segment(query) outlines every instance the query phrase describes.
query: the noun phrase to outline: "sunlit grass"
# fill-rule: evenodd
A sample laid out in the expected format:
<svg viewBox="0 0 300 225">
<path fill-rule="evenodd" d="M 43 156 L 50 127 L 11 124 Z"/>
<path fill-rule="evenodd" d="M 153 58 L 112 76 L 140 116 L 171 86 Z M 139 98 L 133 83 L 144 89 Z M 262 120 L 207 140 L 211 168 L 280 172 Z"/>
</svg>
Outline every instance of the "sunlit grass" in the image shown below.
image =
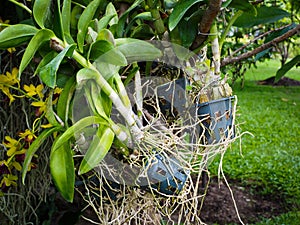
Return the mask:
<svg viewBox="0 0 300 225">
<path fill-rule="evenodd" d="M 238 108 L 238 123 L 243 131 L 249 131 L 255 136 L 245 135 L 242 139 L 242 157 L 240 153 L 238 143 L 234 144 L 232 149 L 227 150 L 223 163 L 223 168 L 226 175 L 228 177 L 240 180 L 253 187 L 255 191 L 259 191 L 264 194 L 268 194 L 280 196 L 286 200 L 286 204 L 291 206 L 299 211 L 300 207 L 300 188 L 299 190 L 300 179 L 300 87 L 284 87 L 258 86 L 255 82 L 275 75 L 276 71 L 280 66 L 280 63 L 273 60 L 262 64 L 258 64 L 258 68 L 249 70 L 245 76 L 246 80 L 243 90 L 237 82 L 233 90 L 239 99 Z M 300 68 L 291 70 L 288 74 L 288 77 L 300 80 Z M 217 174 L 217 159 L 210 167 L 213 174 Z M 300 220 L 299 213 L 297 218 Z"/>
<path fill-rule="evenodd" d="M 263 62 L 258 62 L 257 64 L 257 68 L 253 67 L 247 71 L 247 74 L 245 75 L 247 80 L 262 80 L 268 78 L 272 76 L 275 76 L 276 72 L 281 66 L 280 60 L 279 59 L 277 60 L 270 60 Z M 285 76 L 289 78 L 300 80 L 300 68 L 293 67 L 290 71 L 289 70 Z"/>
</svg>

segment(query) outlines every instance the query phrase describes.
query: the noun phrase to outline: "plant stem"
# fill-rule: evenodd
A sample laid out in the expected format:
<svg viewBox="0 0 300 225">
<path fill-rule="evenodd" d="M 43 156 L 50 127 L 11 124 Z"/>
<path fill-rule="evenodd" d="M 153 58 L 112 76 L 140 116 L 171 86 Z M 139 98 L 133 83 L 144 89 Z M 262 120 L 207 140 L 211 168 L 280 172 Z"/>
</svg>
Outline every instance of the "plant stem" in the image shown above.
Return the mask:
<svg viewBox="0 0 300 225">
<path fill-rule="evenodd" d="M 220 75 L 220 50 L 218 38 L 218 32 L 217 28 L 216 23 L 213 23 L 212 27 L 211 28 L 210 33 L 213 34 L 211 43 L 211 47 L 213 56 L 213 60 L 215 68 L 215 72 L 214 70 L 215 75 Z"/>
<path fill-rule="evenodd" d="M 160 15 L 159 9 L 158 8 L 158 4 L 159 4 L 157 0 L 148 0 L 147 3 L 150 9 L 151 15 L 154 20 L 153 24 L 155 28 L 156 33 L 159 35 L 164 33 L 165 32 L 165 28 L 164 23 Z"/>
<path fill-rule="evenodd" d="M 238 11 L 233 15 L 225 29 L 219 41 L 219 47 L 221 51 L 224 42 L 228 33 L 229 33 L 230 29 L 235 21 L 236 21 L 237 18 L 242 15 L 243 11 L 241 10 Z"/>
<path fill-rule="evenodd" d="M 130 109 L 125 106 L 122 101 L 120 97 L 107 82 L 99 72 L 100 71 L 95 70 L 99 75 L 95 80 L 100 87 L 101 87 L 104 92 L 111 100 L 117 109 L 123 117 L 130 128 L 131 131 L 134 136 L 135 140 L 138 141 L 143 137 L 142 131 L 140 129 L 137 125 L 135 119 L 135 115 L 132 110 L 130 107 Z"/>
<path fill-rule="evenodd" d="M 143 102 L 142 87 L 141 80 L 141 76 L 139 70 L 138 70 L 135 75 L 135 81 L 134 79 L 135 85 L 136 100 L 137 110 L 137 114 L 141 124 L 142 124 L 142 116 Z"/>
<path fill-rule="evenodd" d="M 24 4 L 14 0 L 9 0 L 9 1 L 18 6 L 22 8 L 26 11 L 31 15 L 32 15 L 32 11 L 26 6 Z"/>
<path fill-rule="evenodd" d="M 75 50 L 72 57 L 79 63 L 82 67 L 94 70 L 98 75 L 98 76 L 94 78 L 96 82 L 104 92 L 111 100 L 117 109 L 123 117 L 130 128 L 135 140 L 138 141 L 143 137 L 143 133 L 141 130 L 137 125 L 136 120 L 136 116 L 132 110 L 130 104 L 129 98 L 126 91 L 124 87 L 124 91 L 122 91 L 122 98 L 124 99 L 128 99 L 129 103 L 127 101 L 123 102 L 121 98 L 105 79 L 96 68 L 93 64 L 92 64 L 85 58 Z M 63 48 L 65 47 L 65 45 L 60 39 L 56 38 L 55 37 L 55 41 Z M 119 82 L 123 82 L 122 81 L 117 79 L 117 83 Z M 120 88 L 123 84 L 122 85 L 119 83 Z"/>
<path fill-rule="evenodd" d="M 119 95 L 123 103 L 126 108 L 130 109 L 132 108 L 130 100 L 127 94 L 127 92 L 123 83 L 119 74 L 117 74 L 114 76 L 114 80 L 115 80 Z"/>
</svg>

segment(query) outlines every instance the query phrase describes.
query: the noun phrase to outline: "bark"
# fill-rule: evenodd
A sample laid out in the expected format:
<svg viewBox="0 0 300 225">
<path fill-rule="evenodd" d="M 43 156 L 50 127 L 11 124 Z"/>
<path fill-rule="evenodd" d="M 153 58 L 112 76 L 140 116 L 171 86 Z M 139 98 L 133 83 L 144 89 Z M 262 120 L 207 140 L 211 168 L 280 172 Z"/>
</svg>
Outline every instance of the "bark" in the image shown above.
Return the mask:
<svg viewBox="0 0 300 225">
<path fill-rule="evenodd" d="M 222 2 L 222 0 L 210 0 L 209 3 L 208 9 L 205 12 L 203 16 L 199 25 L 199 34 L 195 39 L 191 47 L 192 50 L 194 50 L 201 46 L 203 43 L 207 38 L 209 34 L 210 29 L 214 20 L 218 14 L 220 10 Z"/>
<path fill-rule="evenodd" d="M 296 34 L 299 34 L 300 32 L 300 24 L 294 28 L 290 30 L 284 34 L 276 38 L 271 41 L 266 43 L 251 51 L 240 55 L 235 57 L 230 56 L 223 59 L 221 63 L 221 67 L 230 64 L 242 61 L 243 60 L 251 57 L 271 47 L 276 46 L 276 44 L 281 42 Z"/>
<path fill-rule="evenodd" d="M 276 29 L 270 30 L 264 33 L 249 41 L 250 42 L 246 44 L 237 49 L 231 53 L 228 57 L 232 57 L 238 53 L 239 52 L 246 48 L 248 46 L 260 39 L 261 39 L 266 36 L 276 31 L 279 31 L 291 25 L 289 24 L 287 25 L 286 25 Z"/>
</svg>

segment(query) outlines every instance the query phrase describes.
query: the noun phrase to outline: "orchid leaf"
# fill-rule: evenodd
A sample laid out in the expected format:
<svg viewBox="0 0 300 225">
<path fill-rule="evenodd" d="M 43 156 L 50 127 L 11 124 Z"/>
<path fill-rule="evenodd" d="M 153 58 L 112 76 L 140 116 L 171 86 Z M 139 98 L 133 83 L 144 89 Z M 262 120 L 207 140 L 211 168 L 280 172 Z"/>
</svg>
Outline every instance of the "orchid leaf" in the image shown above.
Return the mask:
<svg viewBox="0 0 300 225">
<path fill-rule="evenodd" d="M 24 43 L 32 38 L 38 31 L 39 30 L 30 25 L 20 24 L 15 24 L 17 25 L 13 25 L 9 26 L 0 32 L 0 49 L 6 49 L 12 47 L 16 47 Z"/>
<path fill-rule="evenodd" d="M 84 157 L 80 165 L 79 170 L 79 174 L 83 174 L 90 171 L 92 169 L 100 163 L 103 159 L 109 150 L 113 142 L 115 134 L 114 133 L 109 127 L 106 127 L 102 133 L 102 136 L 98 133 L 94 136 Z"/>
<path fill-rule="evenodd" d="M 41 29 L 35 34 L 29 43 L 22 58 L 19 69 L 19 78 L 24 70 L 28 65 L 34 56 L 36 52 L 41 46 L 45 41 L 49 41 L 51 38 L 55 37 L 55 33 L 54 35 L 53 31 L 46 29 Z"/>
<path fill-rule="evenodd" d="M 194 5 L 204 0 L 189 0 L 187 1 L 183 1 L 176 5 L 173 11 L 170 15 L 169 20 L 169 27 L 170 31 L 172 31 L 182 19 L 187 11 Z"/>
<path fill-rule="evenodd" d="M 58 68 L 62 61 L 65 56 L 72 56 L 74 50 L 76 46 L 74 45 L 70 45 L 65 48 L 54 58 L 45 66 L 40 69 L 39 75 L 43 82 L 49 87 L 54 88 L 56 85 L 56 76 Z"/>
<path fill-rule="evenodd" d="M 80 52 L 83 52 L 83 48 L 84 42 L 88 29 L 89 24 L 93 18 L 94 15 L 101 1 L 102 0 L 94 0 L 85 8 L 80 17 L 78 23 L 78 30 L 77 39 L 78 47 Z"/>
<path fill-rule="evenodd" d="M 51 5 L 52 1 L 46 0 L 36 0 L 34 1 L 33 10 L 33 15 L 36 22 L 41 28 L 43 28 L 47 27 L 47 24 L 49 24 L 51 13 Z"/>
<path fill-rule="evenodd" d="M 50 156 L 50 169 L 53 180 L 57 188 L 66 201 L 72 202 L 73 200 L 74 195 L 75 175 L 74 164 L 72 152 L 69 142 L 65 142 L 62 146 L 61 144 L 58 148 L 52 148 Z"/>
<path fill-rule="evenodd" d="M 29 147 L 26 153 L 26 154 L 23 166 L 22 175 L 22 182 L 24 185 L 25 181 L 26 175 L 30 165 L 32 159 L 34 155 L 39 148 L 40 146 L 44 144 L 46 139 L 52 134 L 57 131 L 61 130 L 61 127 L 53 127 L 45 130 L 41 133 L 38 136 Z"/>
</svg>

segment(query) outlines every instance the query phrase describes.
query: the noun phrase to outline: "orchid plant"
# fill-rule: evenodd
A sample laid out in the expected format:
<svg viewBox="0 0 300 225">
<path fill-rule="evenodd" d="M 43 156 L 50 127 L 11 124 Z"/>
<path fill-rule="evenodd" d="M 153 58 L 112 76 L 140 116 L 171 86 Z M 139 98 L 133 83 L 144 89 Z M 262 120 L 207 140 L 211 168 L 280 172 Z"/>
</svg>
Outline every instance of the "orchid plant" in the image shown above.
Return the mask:
<svg viewBox="0 0 300 225">
<path fill-rule="evenodd" d="M 28 42 L 17 72 L 13 71 L 13 78 L 8 72 L 6 78 L 1 77 L 0 89 L 13 101 L 13 97 L 8 90 L 16 87 L 12 85 L 18 85 L 17 89 L 32 100 L 31 106 L 38 108 L 38 115 L 47 120 L 49 125 L 45 126 L 28 148 L 22 171 L 22 180 L 25 181 L 26 174 L 36 152 L 46 138 L 55 133 L 59 133 L 52 147 L 50 158 L 50 166 L 53 179 L 58 189 L 67 200 L 72 201 L 74 192 L 75 173 L 74 169 L 73 150 L 74 138 L 78 140 L 76 144 L 83 145 L 79 139 L 88 127 L 97 124 L 97 131 L 90 144 L 85 150 L 84 155 L 78 170 L 79 174 L 86 173 L 95 167 L 102 160 L 113 144 L 120 145 L 126 149 L 133 149 L 134 144 L 138 145 L 147 138 L 154 139 L 146 134 L 147 130 L 142 123 L 142 106 L 138 103 L 139 111 L 135 113 L 119 71 L 131 64 L 128 78 L 135 78 L 137 87 L 140 79 L 138 64 L 132 63 L 140 60 L 149 61 L 160 58 L 164 53 L 154 45 L 148 42 L 128 37 L 138 37 L 151 35 L 159 39 L 175 42 L 186 47 L 205 49 L 206 43 L 201 46 L 192 46 L 196 35 L 194 31 L 203 12 L 195 10 L 195 4 L 205 4 L 203 0 L 183 2 L 176 4 L 166 0 L 163 5 L 160 1 L 147 1 L 137 0 L 118 13 L 112 2 L 104 3 L 100 0 L 87 1 L 81 4 L 70 0 L 59 1 L 35 0 L 32 10 L 23 4 L 12 0 L 33 16 L 35 26 L 31 24 L 24 24 L 8 25 L 0 32 L 0 49 L 14 48 Z M 205 56 L 203 62 L 196 61 L 194 65 L 184 68 L 192 81 L 192 86 L 198 88 L 200 103 L 223 97 L 230 96 L 232 92 L 225 79 L 221 80 L 220 63 L 220 51 L 228 28 L 219 40 L 217 26 L 213 25 L 210 29 L 211 37 L 208 39 L 212 50 L 213 58 L 210 62 Z M 91 115 L 75 120 L 72 116 L 72 103 L 76 89 L 83 89 L 86 97 Z M 35 70 L 34 75 L 39 77 L 43 84 L 36 86 L 30 85 L 24 86 L 22 91 L 19 85 L 19 80 L 24 76 L 24 72 L 36 56 L 42 58 Z M 125 124 L 116 123 L 111 117 L 111 113 L 113 106 L 124 119 Z M 224 4 L 243 9 L 251 8 L 248 2 L 243 2 L 242 6 L 233 1 L 229 1 Z M 188 21 L 192 27 L 192 35 L 183 31 Z M 168 17 L 168 31 L 166 31 L 164 17 Z M 187 12 L 192 13 L 188 19 L 184 17 Z M 137 95 L 137 102 L 142 102 L 141 96 Z M 142 13 L 132 13 L 142 8 Z M 162 7 L 166 10 L 166 14 L 162 13 Z M 45 89 L 49 95 L 44 96 Z M 130 14 L 131 21 L 127 22 Z M 61 168 L 57 165 L 66 165 Z"/>
<path fill-rule="evenodd" d="M 103 13 L 99 19 L 97 9 L 102 7 L 100 0 L 91 1 L 88 5 L 73 5 L 70 0 L 61 1 L 36 0 L 33 6 L 32 14 L 37 26 L 23 24 L 9 25 L 0 34 L 0 48 L 5 49 L 18 46 L 29 41 L 25 51 L 18 71 L 13 73 L 16 76 L 10 79 L 10 73 L 7 77 L 14 83 L 3 80 L 1 89 L 13 102 L 13 97 L 8 90 L 21 79 L 26 68 L 37 55 L 43 56 L 33 75 L 38 75 L 43 83 L 47 88 L 49 94 L 46 99 L 43 93 L 44 89 L 42 85 L 35 86 L 31 85 L 24 86 L 24 91 L 19 88 L 26 96 L 32 99 L 31 105 L 38 108 L 38 114 L 49 122 L 49 126 L 44 127 L 34 139 L 26 151 L 26 155 L 22 169 L 22 180 L 25 181 L 26 175 L 32 164 L 36 152 L 46 138 L 54 134 L 58 135 L 52 147 L 50 158 L 50 168 L 54 182 L 64 198 L 69 201 L 73 201 L 75 175 L 72 143 L 75 135 L 80 135 L 82 131 L 92 125 L 97 125 L 97 131 L 84 156 L 78 170 L 79 174 L 86 173 L 95 167 L 104 157 L 115 141 L 122 144 L 125 148 L 132 148 L 134 143 L 138 143 L 145 138 L 142 124 L 138 121 L 138 117 L 134 111 L 118 71 L 120 68 L 128 65 L 128 59 L 134 58 L 137 51 L 144 60 L 154 59 L 161 56 L 161 51 L 149 43 L 140 40 L 129 38 L 115 38 L 123 28 L 127 15 L 143 1 L 136 1 L 118 18 L 117 12 L 112 3 L 107 4 Z M 93 115 L 82 118 L 70 127 L 72 97 L 77 87 L 83 86 L 87 82 L 91 83 L 91 88 L 84 90 Z M 125 120 L 125 124 L 117 124 L 111 118 L 110 113 L 113 105 Z M 58 87 L 58 81 L 63 75 L 59 72 L 62 66 L 67 66 L 67 73 L 62 90 Z M 51 24 L 51 18 L 56 19 L 57 23 Z M 55 99 L 56 94 L 61 91 L 59 99 Z M 107 66 L 108 59 L 111 67 Z M 55 13 L 50 9 L 55 8 Z"/>
</svg>

